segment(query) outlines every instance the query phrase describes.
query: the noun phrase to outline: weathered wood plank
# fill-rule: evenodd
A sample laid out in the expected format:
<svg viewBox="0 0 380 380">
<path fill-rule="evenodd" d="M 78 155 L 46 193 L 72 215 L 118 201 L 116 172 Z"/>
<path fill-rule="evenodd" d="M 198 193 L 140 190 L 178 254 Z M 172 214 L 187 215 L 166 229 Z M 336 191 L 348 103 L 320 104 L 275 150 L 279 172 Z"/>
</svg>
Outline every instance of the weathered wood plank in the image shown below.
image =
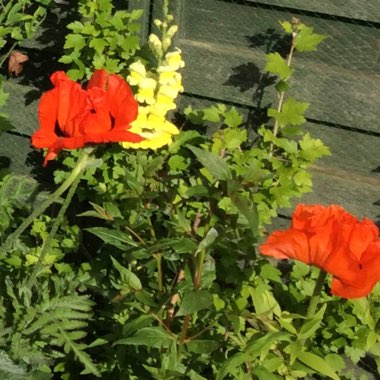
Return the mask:
<svg viewBox="0 0 380 380">
<path fill-rule="evenodd" d="M 14 127 L 14 131 L 23 135 L 30 136 L 38 129 L 37 106 L 41 92 L 33 86 L 23 85 L 19 83 L 16 79 L 11 79 L 5 82 L 5 90 L 10 94 L 8 99 L 6 111 L 9 115 L 9 119 Z"/>
<path fill-rule="evenodd" d="M 331 156 L 327 156 L 317 161 L 316 166 L 316 170 L 323 171 L 342 177 L 346 176 L 349 177 L 358 176 L 358 178 L 365 177 L 364 185 L 367 182 L 374 183 L 373 181 L 380 180 L 380 164 L 379 160 L 380 140 L 380 136 L 377 136 L 362 132 L 348 129 L 344 129 L 326 125 L 307 122 L 301 127 L 304 131 L 310 133 L 313 138 L 318 138 L 322 140 L 324 144 L 328 146 L 331 152 Z M 193 98 L 191 95 L 183 95 L 179 98 L 178 109 L 180 113 L 190 104 L 194 109 L 200 109 L 218 103 L 218 100 L 213 101 Z M 248 108 L 236 107 L 246 121 L 249 112 L 254 110 Z M 250 118 L 251 123 L 257 127 L 262 124 L 262 120 Z"/>
<path fill-rule="evenodd" d="M 380 8 L 377 0 L 324 0 L 320 1 L 310 0 L 246 0 L 247 3 L 271 5 L 277 7 L 287 7 L 302 11 L 310 11 L 328 15 L 332 15 L 360 20 L 376 22 L 380 22 Z"/>
<path fill-rule="evenodd" d="M 291 18 L 290 13 L 267 10 L 213 0 L 184 0 L 180 33 L 180 45 L 183 50 L 187 65 L 184 74 L 186 92 L 252 105 L 252 90 L 264 66 L 265 54 L 280 42 L 283 35 L 276 20 Z M 380 109 L 377 104 L 380 93 L 380 67 L 377 63 L 380 59 L 380 30 L 363 26 L 310 17 L 305 17 L 302 21 L 314 26 L 317 31 L 329 35 L 329 39 L 322 44 L 318 52 L 295 55 L 295 66 L 298 71 L 294 79 L 294 91 L 301 98 L 312 104 L 308 116 L 314 119 L 379 132 Z"/>
<path fill-rule="evenodd" d="M 29 164 L 31 155 L 33 154 L 33 150 L 30 146 L 29 139 L 21 136 L 14 135 L 7 133 L 5 133 L 0 136 L 0 168 L 6 168 L 11 170 L 20 174 L 29 174 L 32 168 Z"/>
<path fill-rule="evenodd" d="M 308 203 L 315 203 L 330 204 L 334 203 L 343 205 L 346 209 L 360 217 L 366 216 L 380 221 L 380 175 L 378 155 L 380 144 L 380 136 L 375 136 L 358 131 L 347 130 L 313 123 L 306 123 L 304 129 L 316 138 L 321 138 L 324 143 L 330 147 L 332 155 L 319 160 L 312 170 L 313 175 L 314 191 L 299 199 L 294 199 L 294 204 L 301 202 Z M 203 105 L 208 107 L 212 102 L 201 99 L 195 99 L 186 95 L 181 97 L 179 106 L 180 110 L 190 104 L 196 109 Z M 282 210 L 283 215 L 290 216 L 293 209 Z M 247 113 L 248 109 L 239 109 L 242 113 Z"/>
<path fill-rule="evenodd" d="M 306 115 L 309 119 L 338 124 L 367 131 L 380 133 L 380 110 L 379 106 L 380 88 L 380 75 L 369 75 L 360 71 L 339 69 L 325 64 L 299 60 L 296 59 L 294 66 L 296 71 L 294 77 L 291 81 L 292 88 L 288 95 L 294 95 L 297 99 L 311 103 Z M 181 40 L 180 46 L 182 50 L 186 64 L 186 68 L 183 72 L 185 91 L 188 93 L 249 106 L 257 106 L 264 107 L 271 106 L 276 100 L 276 96 L 273 86 L 266 87 L 262 98 L 255 96 L 265 63 L 265 54 L 256 50 L 251 50 L 233 47 L 229 47 L 227 52 L 225 44 L 208 43 L 191 40 Z"/>
<path fill-rule="evenodd" d="M 303 196 L 300 200 L 304 203 L 339 204 L 343 206 L 348 211 L 361 218 L 366 217 L 370 218 L 380 223 L 380 196 L 379 192 L 380 184 L 380 180 L 377 180 L 372 183 L 364 183 L 360 177 L 353 176 L 350 178 L 345 177 L 343 178 L 334 174 L 318 172 L 314 170 L 313 183 L 314 191 Z M 292 210 L 288 210 L 289 216 Z"/>
</svg>

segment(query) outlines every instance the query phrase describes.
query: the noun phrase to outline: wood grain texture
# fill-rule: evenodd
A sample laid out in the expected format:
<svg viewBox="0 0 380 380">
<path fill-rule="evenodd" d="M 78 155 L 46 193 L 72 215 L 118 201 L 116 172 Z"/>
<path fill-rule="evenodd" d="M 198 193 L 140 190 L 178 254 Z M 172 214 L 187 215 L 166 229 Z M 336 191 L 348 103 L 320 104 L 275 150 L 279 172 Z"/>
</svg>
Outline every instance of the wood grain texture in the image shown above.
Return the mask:
<svg viewBox="0 0 380 380">
<path fill-rule="evenodd" d="M 275 48 L 283 48 L 283 34 L 278 24 L 278 20 L 291 18 L 289 13 L 257 8 L 214 0 L 183 0 L 180 36 L 179 41 L 187 64 L 184 74 L 185 90 L 190 93 L 248 105 L 252 104 L 252 97 L 265 65 L 265 54 Z M 331 37 L 322 44 L 317 52 L 299 54 L 295 56 L 295 65 L 296 73 L 292 82 L 294 92 L 299 98 L 312 103 L 307 116 L 312 119 L 376 132 L 380 132 L 380 109 L 378 101 L 380 94 L 380 32 L 377 28 L 348 24 L 340 21 L 334 22 L 308 16 L 302 19 L 306 23 L 315 27 L 315 30 Z M 265 93 L 264 103 L 273 99 L 273 92 L 269 86 Z"/>
<path fill-rule="evenodd" d="M 369 217 L 380 222 L 380 165 L 379 158 L 380 136 L 374 136 L 367 133 L 358 131 L 346 130 L 326 125 L 308 122 L 302 128 L 315 138 L 319 138 L 330 148 L 332 155 L 318 160 L 312 169 L 314 189 L 312 193 L 306 194 L 302 198 L 293 200 L 294 204 L 301 202 L 307 203 L 340 204 L 350 212 L 360 217 Z M 191 96 L 185 95 L 180 98 L 180 110 L 191 104 L 194 109 L 214 103 L 203 99 L 195 99 Z M 287 217 L 291 215 L 292 209 L 285 209 L 280 212 Z M 248 112 L 248 108 L 238 108 L 246 116 Z"/>
<path fill-rule="evenodd" d="M 377 0 L 323 0 L 319 1 L 311 0 L 245 0 L 246 3 L 264 4 L 276 7 L 288 7 L 298 11 L 317 12 L 323 14 L 350 18 L 360 20 L 378 22 L 380 21 L 380 8 Z"/>
</svg>

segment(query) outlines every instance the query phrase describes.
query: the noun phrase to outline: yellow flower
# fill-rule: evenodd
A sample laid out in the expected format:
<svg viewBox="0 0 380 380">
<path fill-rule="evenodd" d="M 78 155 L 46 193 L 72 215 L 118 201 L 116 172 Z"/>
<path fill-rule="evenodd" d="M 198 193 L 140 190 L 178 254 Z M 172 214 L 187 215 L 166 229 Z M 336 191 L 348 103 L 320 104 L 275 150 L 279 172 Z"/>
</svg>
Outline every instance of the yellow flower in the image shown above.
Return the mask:
<svg viewBox="0 0 380 380">
<path fill-rule="evenodd" d="M 181 51 L 180 49 L 175 50 L 177 51 L 167 53 L 165 56 L 165 62 L 167 66 L 171 68 L 172 71 L 176 71 L 179 69 L 184 67 L 185 65 L 184 61 L 182 60 Z"/>
<path fill-rule="evenodd" d="M 138 86 L 138 92 L 135 96 L 139 103 L 143 103 L 146 102 L 147 104 L 151 104 L 155 103 L 155 91 L 157 86 L 157 82 L 152 78 L 146 78 L 140 82 Z"/>
<path fill-rule="evenodd" d="M 139 111 L 138 118 L 132 123 L 130 131 L 139 134 L 146 139 L 138 143 L 132 143 L 126 142 L 122 143 L 122 147 L 129 148 L 156 149 L 172 142 L 172 136 L 179 133 L 179 131 L 175 125 L 167 120 L 163 116 L 149 113 L 150 107 L 139 107 Z"/>
<path fill-rule="evenodd" d="M 133 63 L 129 66 L 130 74 L 127 78 L 129 84 L 133 86 L 138 85 L 146 78 L 146 69 L 144 65 L 141 61 L 138 61 Z"/>
</svg>

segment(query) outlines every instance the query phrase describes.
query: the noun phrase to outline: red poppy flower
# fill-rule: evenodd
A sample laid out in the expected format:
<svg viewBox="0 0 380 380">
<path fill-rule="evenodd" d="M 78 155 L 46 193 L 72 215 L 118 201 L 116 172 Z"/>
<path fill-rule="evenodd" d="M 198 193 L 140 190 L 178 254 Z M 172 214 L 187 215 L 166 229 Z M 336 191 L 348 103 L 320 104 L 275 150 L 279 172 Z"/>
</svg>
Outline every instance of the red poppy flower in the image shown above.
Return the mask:
<svg viewBox="0 0 380 380">
<path fill-rule="evenodd" d="M 44 163 L 44 167 L 50 159 L 54 159 L 60 150 L 81 148 L 89 144 L 116 142 L 139 142 L 144 139 L 136 134 L 129 132 L 130 124 L 137 118 L 138 105 L 129 86 L 125 80 L 116 74 L 107 74 L 105 70 L 96 70 L 90 80 L 85 91 L 78 83 L 69 79 L 65 73 L 61 71 L 55 72 L 51 77 L 54 88 L 42 95 L 39 105 L 38 115 L 40 127 L 32 136 L 32 145 L 37 148 L 48 148 Z"/>
<path fill-rule="evenodd" d="M 360 221 L 339 206 L 333 205 L 326 207 L 319 205 L 298 205 L 292 217 L 292 227 L 285 231 L 275 231 L 270 235 L 265 244 L 260 246 L 261 252 L 265 255 L 274 257 L 278 259 L 295 259 L 305 263 L 315 265 L 333 276 L 331 288 L 332 294 L 346 298 L 355 298 L 367 296 L 380 279 L 380 246 L 379 231 L 377 227 L 371 220 L 365 219 Z"/>
</svg>

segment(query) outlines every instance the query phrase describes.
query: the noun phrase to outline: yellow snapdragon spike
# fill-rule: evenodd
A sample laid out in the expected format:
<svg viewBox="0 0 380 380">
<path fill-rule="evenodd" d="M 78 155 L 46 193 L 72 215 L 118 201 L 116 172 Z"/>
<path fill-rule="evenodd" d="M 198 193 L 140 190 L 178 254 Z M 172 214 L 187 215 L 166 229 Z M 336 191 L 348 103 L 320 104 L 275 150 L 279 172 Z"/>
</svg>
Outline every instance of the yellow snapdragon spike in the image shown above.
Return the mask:
<svg viewBox="0 0 380 380">
<path fill-rule="evenodd" d="M 139 107 L 139 115 L 136 121 L 133 122 L 129 131 L 140 135 L 146 139 L 138 143 L 132 143 L 126 142 L 122 143 L 122 147 L 128 148 L 157 149 L 172 142 L 172 136 L 180 132 L 174 124 L 166 120 L 163 116 L 151 114 L 149 112 L 149 107 Z"/>
<path fill-rule="evenodd" d="M 182 78 L 180 74 L 176 72 L 170 71 L 160 71 L 159 73 L 159 77 L 158 81 L 160 85 L 167 85 L 180 86 L 182 87 L 181 82 L 182 84 Z"/>
<path fill-rule="evenodd" d="M 127 78 L 128 83 L 133 86 L 138 85 L 146 78 L 146 69 L 144 65 L 141 61 L 139 61 L 132 63 L 129 67 L 130 71 L 130 75 Z"/>
<path fill-rule="evenodd" d="M 139 103 L 143 103 L 145 102 L 148 104 L 153 104 L 156 102 L 155 95 L 155 91 L 157 86 L 157 82 L 152 78 L 145 78 L 144 80 L 139 83 L 138 93 L 136 94 L 136 98 Z"/>
<path fill-rule="evenodd" d="M 179 49 L 175 50 L 177 51 L 167 53 L 165 56 L 165 62 L 167 66 L 171 67 L 172 72 L 173 71 L 177 71 L 179 69 L 184 67 L 185 65 L 184 61 L 182 59 L 181 50 Z"/>
</svg>

